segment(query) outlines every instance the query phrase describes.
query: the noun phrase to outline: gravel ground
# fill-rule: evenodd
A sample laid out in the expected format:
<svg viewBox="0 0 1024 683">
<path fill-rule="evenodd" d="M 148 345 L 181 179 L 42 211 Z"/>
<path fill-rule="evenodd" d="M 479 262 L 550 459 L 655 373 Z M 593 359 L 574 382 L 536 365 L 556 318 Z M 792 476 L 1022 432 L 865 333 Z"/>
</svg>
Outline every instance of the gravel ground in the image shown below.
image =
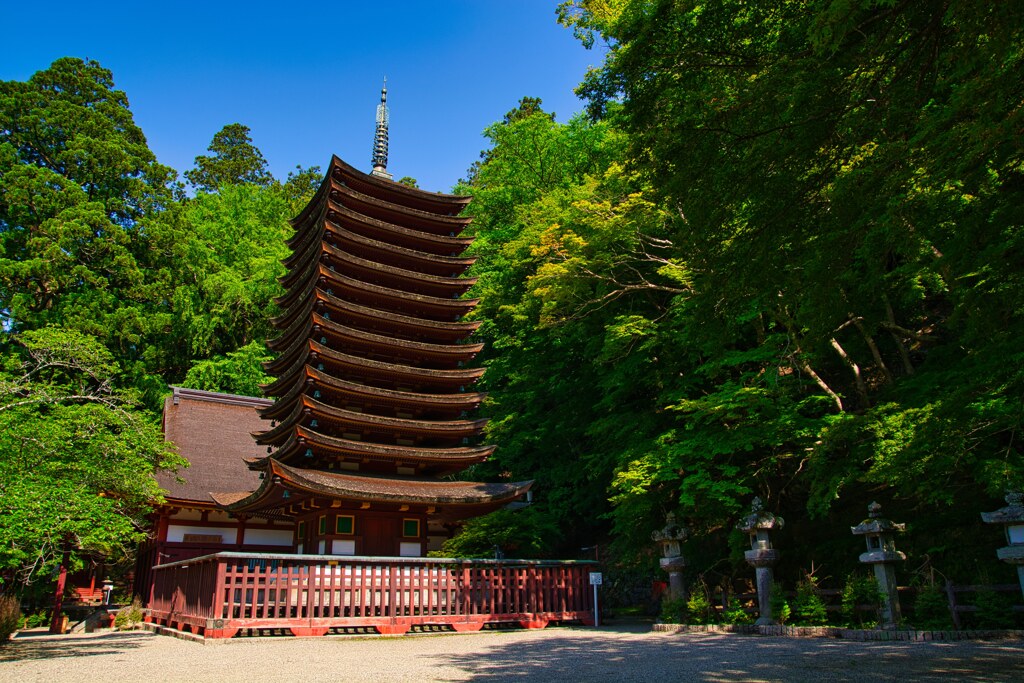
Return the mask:
<svg viewBox="0 0 1024 683">
<path fill-rule="evenodd" d="M 703 682 L 760 681 L 1024 681 L 1024 641 L 935 643 L 866 643 L 828 639 L 775 638 L 726 634 L 682 634 L 652 633 L 647 626 L 614 626 L 599 628 L 558 628 L 385 638 L 338 637 L 238 639 L 218 645 L 204 645 L 142 632 L 18 639 L 0 648 L 0 682 L 142 680 L 175 682 L 332 681 L 699 681 Z"/>
</svg>

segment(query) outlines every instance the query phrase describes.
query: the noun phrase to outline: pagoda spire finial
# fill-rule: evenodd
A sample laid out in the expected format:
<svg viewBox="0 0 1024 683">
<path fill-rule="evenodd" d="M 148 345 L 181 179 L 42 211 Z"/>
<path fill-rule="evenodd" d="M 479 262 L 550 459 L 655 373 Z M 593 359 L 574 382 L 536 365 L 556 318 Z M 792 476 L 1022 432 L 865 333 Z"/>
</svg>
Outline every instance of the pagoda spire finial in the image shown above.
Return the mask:
<svg viewBox="0 0 1024 683">
<path fill-rule="evenodd" d="M 391 180 L 393 175 L 387 172 L 389 111 L 386 103 L 387 91 L 385 75 L 381 95 L 381 100 L 376 110 L 376 127 L 374 141 L 372 162 L 373 166 L 371 174 Z"/>
</svg>

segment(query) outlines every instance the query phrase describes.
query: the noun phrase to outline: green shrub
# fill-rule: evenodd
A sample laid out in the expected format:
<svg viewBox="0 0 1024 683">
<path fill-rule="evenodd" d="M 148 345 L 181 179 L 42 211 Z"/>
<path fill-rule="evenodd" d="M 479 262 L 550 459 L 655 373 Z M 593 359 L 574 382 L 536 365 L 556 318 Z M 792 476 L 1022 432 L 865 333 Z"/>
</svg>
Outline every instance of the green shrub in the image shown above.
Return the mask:
<svg viewBox="0 0 1024 683">
<path fill-rule="evenodd" d="M 684 622 L 687 605 L 686 601 L 680 598 L 674 599 L 666 599 L 662 601 L 659 619 L 662 623 L 682 623 Z"/>
<path fill-rule="evenodd" d="M 949 610 L 948 599 L 944 591 L 935 584 L 929 583 L 920 587 L 914 601 L 913 610 L 913 624 L 915 628 L 922 630 L 949 630 L 953 626 Z"/>
<path fill-rule="evenodd" d="M 143 614 L 142 605 L 140 600 L 136 595 L 130 605 L 119 610 L 115 617 L 114 625 L 117 630 L 133 630 L 138 628 L 143 618 Z"/>
<path fill-rule="evenodd" d="M 782 583 L 774 583 L 772 586 L 770 600 L 773 618 L 778 624 L 785 624 L 790 620 L 792 613 L 790 606 L 786 598 Z"/>
<path fill-rule="evenodd" d="M 847 578 L 842 593 L 841 611 L 847 623 L 851 626 L 859 628 L 873 628 L 877 623 L 882 602 L 884 598 L 874 577 L 851 573 Z M 870 606 L 870 610 L 857 609 L 860 606 Z"/>
<path fill-rule="evenodd" d="M 971 616 L 971 621 L 978 629 L 1002 629 L 1013 628 L 1015 620 L 1012 610 L 1012 601 L 1004 594 L 989 589 L 976 591 L 974 605 L 978 610 Z"/>
<path fill-rule="evenodd" d="M 805 626 L 818 626 L 827 624 L 828 618 L 826 605 L 818 593 L 817 578 L 812 575 L 808 574 L 797 584 L 796 596 L 792 612 L 794 623 Z"/>
<path fill-rule="evenodd" d="M 747 613 L 741 604 L 737 603 L 733 603 L 723 610 L 722 617 L 723 623 L 730 624 L 749 624 L 754 622 L 753 617 Z"/>
<path fill-rule="evenodd" d="M 18 630 L 19 624 L 22 620 L 22 616 L 19 600 L 12 596 L 8 595 L 0 595 L 0 643 L 6 642 L 14 632 Z"/>
<path fill-rule="evenodd" d="M 705 590 L 698 589 L 690 596 L 686 606 L 685 623 L 698 625 L 714 623 L 715 619 L 715 611 L 709 600 Z"/>
</svg>

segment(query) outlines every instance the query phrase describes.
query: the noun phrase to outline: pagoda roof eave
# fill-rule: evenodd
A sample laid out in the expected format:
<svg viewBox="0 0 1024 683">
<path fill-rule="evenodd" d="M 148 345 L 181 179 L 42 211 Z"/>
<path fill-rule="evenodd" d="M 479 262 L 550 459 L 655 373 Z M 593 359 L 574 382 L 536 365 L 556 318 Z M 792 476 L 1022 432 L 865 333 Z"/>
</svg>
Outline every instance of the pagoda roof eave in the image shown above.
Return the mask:
<svg viewBox="0 0 1024 683">
<path fill-rule="evenodd" d="M 368 248 L 393 254 L 435 267 L 455 268 L 464 270 L 477 261 L 477 257 L 467 256 L 453 256 L 441 254 L 435 254 L 385 242 L 353 232 L 334 222 L 325 220 L 325 229 L 335 237 L 355 243 Z"/>
<path fill-rule="evenodd" d="M 438 362 L 452 363 L 469 361 L 484 348 L 482 343 L 470 344 L 436 344 L 395 338 L 363 331 L 349 326 L 338 324 L 312 312 L 309 320 L 301 324 L 297 324 L 287 333 L 276 339 L 267 342 L 267 347 L 274 351 L 281 351 L 281 356 L 264 367 L 273 374 L 286 371 L 300 354 L 302 345 L 316 329 L 321 334 L 351 343 L 364 345 L 377 349 L 385 349 L 398 357 L 408 356 L 429 357 Z"/>
<path fill-rule="evenodd" d="M 323 360 L 349 366 L 357 370 L 364 369 L 371 373 L 375 372 L 397 380 L 404 380 L 414 384 L 420 382 L 442 386 L 465 386 L 473 384 L 486 372 L 484 367 L 469 367 L 449 369 L 433 369 L 387 362 L 356 356 L 333 350 L 310 339 L 308 343 L 307 353 L 296 357 L 295 361 L 273 382 L 260 386 L 265 395 L 275 395 L 286 386 L 290 386 L 309 358 L 314 355 Z"/>
<path fill-rule="evenodd" d="M 332 224 L 345 228 L 336 218 L 332 217 L 332 213 L 336 216 L 350 219 L 369 227 L 373 227 L 399 239 L 403 237 L 439 248 L 443 248 L 450 251 L 455 250 L 460 252 L 469 246 L 475 239 L 470 237 L 461 237 L 437 234 L 402 226 L 369 216 L 364 215 L 330 198 L 326 199 L 327 210 L 324 217 L 324 223 L 328 226 Z"/>
<path fill-rule="evenodd" d="M 244 497 L 239 494 L 215 494 L 213 499 L 225 501 L 221 506 L 229 512 L 239 513 L 286 507 L 280 495 L 285 489 L 337 499 L 345 499 L 358 502 L 464 506 L 470 508 L 478 508 L 507 503 L 525 494 L 532 487 L 533 481 L 502 483 L 455 482 L 364 475 L 352 475 L 295 468 L 268 457 L 258 465 L 265 474 L 258 488 Z"/>
<path fill-rule="evenodd" d="M 369 430 L 378 429 L 391 430 L 405 434 L 423 434 L 431 436 L 449 436 L 455 438 L 477 436 L 487 423 L 488 419 L 435 421 L 383 416 L 353 411 L 327 405 L 307 395 L 303 395 L 295 404 L 293 411 L 276 427 L 268 431 L 252 432 L 257 444 L 266 445 L 281 443 L 291 428 L 296 426 L 307 412 L 319 419 Z"/>
<path fill-rule="evenodd" d="M 472 217 L 435 213 L 407 206 L 366 194 L 332 177 L 328 196 L 336 202 L 343 203 L 350 202 L 362 205 L 401 217 L 402 222 L 409 221 L 415 222 L 422 226 L 413 229 L 437 235 L 448 233 L 459 233 L 472 222 Z"/>
<path fill-rule="evenodd" d="M 343 161 L 337 155 L 333 155 L 331 162 L 331 171 L 337 171 L 347 176 L 355 178 L 389 192 L 410 196 L 420 200 L 434 202 L 444 206 L 450 205 L 454 208 L 463 208 L 471 202 L 473 196 L 467 195 L 458 195 L 436 192 L 432 192 L 418 188 L 411 187 L 362 172 Z"/>
<path fill-rule="evenodd" d="M 339 379 L 317 370 L 308 364 L 304 366 L 305 374 L 297 377 L 291 390 L 272 405 L 258 411 L 260 415 L 266 419 L 279 419 L 291 410 L 290 402 L 296 400 L 308 382 L 312 382 L 312 387 L 336 390 L 365 400 L 414 407 L 467 411 L 476 409 L 486 397 L 486 392 L 463 392 L 448 394 L 428 394 L 380 388 Z"/>
</svg>

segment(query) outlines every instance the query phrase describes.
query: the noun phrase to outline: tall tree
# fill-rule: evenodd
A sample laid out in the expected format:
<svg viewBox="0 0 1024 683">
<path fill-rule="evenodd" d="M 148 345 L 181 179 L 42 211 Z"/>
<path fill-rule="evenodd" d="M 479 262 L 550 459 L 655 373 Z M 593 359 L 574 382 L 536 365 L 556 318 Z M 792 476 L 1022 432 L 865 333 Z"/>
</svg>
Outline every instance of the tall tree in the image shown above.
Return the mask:
<svg viewBox="0 0 1024 683">
<path fill-rule="evenodd" d="M 174 173 L 156 162 L 141 130 L 134 123 L 125 93 L 115 89 L 112 74 L 95 62 L 63 57 L 25 82 L 0 82 L 0 312 L 6 330 L 28 330 L 51 324 L 69 326 L 99 338 L 120 357 L 127 373 L 140 382 L 156 367 L 146 355 L 166 338 L 166 300 L 170 284 L 163 278 L 166 249 L 176 237 L 158 224 L 158 217 L 173 203 L 169 185 Z"/>
<path fill-rule="evenodd" d="M 752 419 L 767 425 L 764 411 L 747 415 L 729 407 L 729 383 L 747 377 L 736 389 L 774 376 L 786 399 L 772 399 L 778 425 L 788 401 L 799 410 L 789 418 L 819 416 L 818 423 L 793 444 L 791 460 L 813 483 L 812 508 L 822 512 L 850 486 L 887 485 L 895 495 L 939 503 L 1020 485 L 1024 459 L 1018 436 L 1024 423 L 1019 407 L 1024 386 L 1018 339 L 1024 331 L 1024 291 L 1019 262 L 1024 188 L 1020 139 L 1024 16 L 1019 5 L 982 3 L 770 2 L 579 1 L 563 4 L 560 17 L 591 44 L 598 35 L 610 46 L 607 59 L 580 87 L 595 117 L 614 113 L 629 135 L 633 167 L 649 171 L 663 203 L 677 212 L 672 241 L 696 275 L 690 314 L 705 330 L 695 341 L 746 357 L 729 375 L 712 376 L 714 393 L 675 402 L 691 425 L 714 426 L 718 442 Z M 658 466 L 668 477 L 695 454 Z M 787 478 L 761 484 L 777 495 Z M 726 445 L 720 462 L 739 455 Z"/>
<path fill-rule="evenodd" d="M 267 163 L 259 149 L 252 144 L 249 127 L 239 123 L 233 123 L 225 126 L 215 134 L 208 148 L 210 155 L 200 155 L 195 158 L 195 168 L 185 172 L 186 179 L 198 190 L 211 193 L 226 185 L 253 184 L 267 187 L 275 181 L 267 169 Z"/>
<path fill-rule="evenodd" d="M 161 494 L 152 473 L 159 469 L 174 469 L 186 464 L 163 439 L 157 423 L 140 410 L 135 393 L 117 389 L 119 368 L 110 352 L 96 340 L 73 330 L 49 327 L 20 334 L 17 347 L 3 357 L 0 369 L 0 582 L 7 587 L 49 575 L 67 551 L 73 564 L 80 564 L 83 557 L 96 554 L 117 559 L 127 554 L 145 536 L 145 515 Z"/>
</svg>

